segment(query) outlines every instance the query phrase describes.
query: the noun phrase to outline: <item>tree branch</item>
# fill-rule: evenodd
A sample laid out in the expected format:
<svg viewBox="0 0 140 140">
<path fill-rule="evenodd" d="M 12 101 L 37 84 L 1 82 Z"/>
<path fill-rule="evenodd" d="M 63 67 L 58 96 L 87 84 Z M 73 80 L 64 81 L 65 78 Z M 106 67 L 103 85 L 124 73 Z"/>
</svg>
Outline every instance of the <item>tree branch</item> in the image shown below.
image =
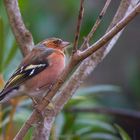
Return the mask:
<svg viewBox="0 0 140 140">
<path fill-rule="evenodd" d="M 82 50 L 86 45 L 88 42 L 89 44 L 89 42 L 93 36 L 93 35 L 96 31 L 100 24 L 103 18 L 103 17 L 105 14 L 107 10 L 109 5 L 110 5 L 111 0 L 107 0 L 102 10 L 97 18 L 97 19 L 94 25 L 89 33 L 85 39 L 82 45 L 81 46 Z"/>
<path fill-rule="evenodd" d="M 140 10 L 140 4 L 138 4 L 130 14 L 123 19 L 106 34 L 98 41 L 89 48 L 83 52 L 79 52 L 74 54 L 73 57 L 72 56 L 69 63 L 66 67 L 62 74 L 58 79 L 56 83 L 54 85 L 51 90 L 38 106 L 37 108 L 40 112 L 45 109 L 47 105 L 48 105 L 50 100 L 52 100 L 52 99 L 55 95 L 58 90 L 64 82 L 66 79 L 68 75 L 73 69 L 77 64 L 90 55 L 95 51 L 102 47 L 116 34 L 130 22 L 135 16 L 139 14 Z M 25 125 L 23 125 L 23 126 L 18 134 L 15 138 L 15 140 L 21 140 L 23 137 L 27 132 L 29 128 L 29 126 L 27 129 Z M 30 117 L 27 121 L 29 124 L 32 124 L 37 121 L 35 120 L 37 119 L 36 116 L 37 115 L 36 111 L 33 111 L 32 115 Z M 95 48 L 97 49 L 94 49 Z M 23 130 L 25 131 L 22 131 Z"/>
<path fill-rule="evenodd" d="M 83 60 L 84 59 L 99 49 L 104 45 L 114 36 L 126 26 L 132 19 L 140 13 L 140 3 L 138 3 L 138 5 L 134 7 L 130 14 L 129 14 L 125 17 L 119 22 L 109 31 L 101 38 L 95 43 L 88 48 L 84 51 L 79 54 L 79 59 Z"/>
<path fill-rule="evenodd" d="M 80 0 L 80 8 L 77 22 L 77 28 L 76 29 L 74 43 L 73 48 L 73 52 L 74 54 L 77 50 L 78 43 L 80 34 L 80 29 L 83 17 L 84 10 L 83 6 L 84 4 L 84 0 Z"/>
<path fill-rule="evenodd" d="M 19 8 L 18 3 L 18 1 L 16 0 L 4 0 L 5 5 L 9 20 L 12 30 L 15 36 L 17 42 L 20 48 L 22 53 L 24 56 L 28 54 L 32 48 L 34 44 L 33 41 L 32 35 L 31 34 L 26 28 L 23 22 Z"/>
<path fill-rule="evenodd" d="M 38 123 L 35 129 L 34 135 L 32 140 L 49 140 L 50 132 L 51 132 L 51 128 L 53 124 L 54 118 L 52 117 L 47 116 L 49 117 L 45 117 L 42 121 Z"/>
</svg>

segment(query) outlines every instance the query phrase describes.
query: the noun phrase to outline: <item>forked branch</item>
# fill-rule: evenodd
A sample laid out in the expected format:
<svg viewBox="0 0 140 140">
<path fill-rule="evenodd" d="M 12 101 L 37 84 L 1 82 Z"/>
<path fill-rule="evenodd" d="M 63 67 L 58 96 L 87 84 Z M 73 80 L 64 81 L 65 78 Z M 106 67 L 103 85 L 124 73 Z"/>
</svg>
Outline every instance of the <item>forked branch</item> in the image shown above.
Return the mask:
<svg viewBox="0 0 140 140">
<path fill-rule="evenodd" d="M 100 24 L 103 18 L 103 17 L 105 14 L 107 10 L 109 5 L 110 5 L 111 1 L 112 0 L 107 0 L 102 10 L 97 18 L 97 19 L 91 30 L 87 36 L 84 40 L 83 45 L 82 43 L 81 49 L 86 48 L 88 48 L 86 46 L 88 42 L 89 44 L 89 42 L 93 36 L 93 35 L 96 31 Z"/>
<path fill-rule="evenodd" d="M 77 52 L 78 43 L 80 34 L 80 30 L 83 17 L 84 11 L 84 6 L 83 8 L 84 2 L 84 0 L 80 0 L 80 8 L 77 22 L 77 28 L 76 29 L 74 42 L 73 49 L 73 53 Z"/>
</svg>

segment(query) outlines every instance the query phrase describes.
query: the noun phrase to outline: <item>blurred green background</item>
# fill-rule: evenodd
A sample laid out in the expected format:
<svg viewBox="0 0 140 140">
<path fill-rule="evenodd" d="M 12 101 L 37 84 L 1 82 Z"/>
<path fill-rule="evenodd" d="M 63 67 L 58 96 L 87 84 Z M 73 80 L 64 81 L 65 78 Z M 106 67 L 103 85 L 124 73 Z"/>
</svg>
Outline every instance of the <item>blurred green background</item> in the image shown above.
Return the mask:
<svg viewBox="0 0 140 140">
<path fill-rule="evenodd" d="M 57 137 L 61 140 L 92 140 L 90 139 L 99 140 L 128 140 L 132 139 L 136 140 L 140 139 L 139 132 L 140 134 L 140 117 L 139 113 L 140 105 L 140 60 L 139 62 L 140 54 L 140 46 L 139 48 L 140 40 L 140 17 L 138 17 L 129 24 L 113 49 L 105 59 L 87 79 L 77 93 L 57 118 L 51 134 L 51 139 L 53 140 Z M 79 0 L 58 0 L 60 1 L 52 0 L 19 0 L 20 9 L 26 26 L 32 33 L 35 43 L 37 43 L 46 38 L 51 37 L 58 37 L 73 43 L 79 7 Z M 9 24 L 4 6 L 2 0 L 0 0 L 0 76 L 3 77 L 4 81 L 7 81 L 10 76 L 22 60 L 22 56 L 19 50 Z M 10 140 L 18 130 L 30 114 L 32 110 L 30 99 L 25 100 L 21 100 L 13 105 L 6 104 L 1 107 L 0 120 L 0 131 L 1 135 L 0 139 Z M 83 37 L 87 35 L 96 19 L 106 0 L 85 0 L 85 10 L 81 32 L 80 36 L 79 47 L 83 40 Z M 114 115 L 92 112 L 87 113 L 85 112 L 74 112 L 72 108 L 100 108 L 104 107 L 108 109 L 122 109 L 130 112 L 130 114 L 136 113 L 138 114 L 137 118 L 132 118 L 128 116 L 119 116 L 115 114 Z M 120 1 L 118 0 L 113 0 L 99 28 L 93 38 L 92 42 L 94 42 L 103 35 L 116 11 Z M 25 140 L 31 139 L 32 135 L 32 129 L 26 137 Z M 14 130 L 10 131 L 11 126 L 15 128 Z M 0 83 L 2 87 L 2 77 Z M 15 115 L 13 119 L 12 113 Z M 130 135 L 130 139 L 128 135 Z M 69 57 L 69 50 L 68 55 Z"/>
</svg>

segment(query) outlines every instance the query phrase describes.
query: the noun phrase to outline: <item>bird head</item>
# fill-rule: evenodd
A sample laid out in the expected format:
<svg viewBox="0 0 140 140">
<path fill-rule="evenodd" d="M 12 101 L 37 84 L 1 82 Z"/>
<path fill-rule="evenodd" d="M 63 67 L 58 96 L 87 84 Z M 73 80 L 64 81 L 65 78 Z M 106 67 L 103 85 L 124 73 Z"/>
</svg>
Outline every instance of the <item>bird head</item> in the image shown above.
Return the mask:
<svg viewBox="0 0 140 140">
<path fill-rule="evenodd" d="M 62 39 L 56 38 L 50 38 L 45 40 L 41 43 L 44 45 L 48 48 L 58 49 L 59 50 L 63 51 L 66 47 L 70 45 L 70 42 L 64 41 Z"/>
</svg>

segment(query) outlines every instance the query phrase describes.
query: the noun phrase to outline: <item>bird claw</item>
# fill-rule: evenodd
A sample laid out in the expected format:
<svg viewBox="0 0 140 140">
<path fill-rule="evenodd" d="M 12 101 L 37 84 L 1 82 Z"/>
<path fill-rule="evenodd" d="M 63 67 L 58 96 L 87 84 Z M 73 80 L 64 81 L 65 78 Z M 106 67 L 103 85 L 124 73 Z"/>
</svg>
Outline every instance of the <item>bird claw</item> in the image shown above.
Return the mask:
<svg viewBox="0 0 140 140">
<path fill-rule="evenodd" d="M 42 110 L 38 109 L 38 104 L 41 102 L 35 99 L 36 98 L 31 97 L 31 98 L 33 102 L 33 108 L 36 110 L 37 114 L 38 114 L 42 117 L 40 118 L 44 118 L 48 113 L 52 113 L 55 114 L 55 108 L 54 104 L 51 100 L 46 97 L 45 97 L 42 99 L 49 103 L 46 110 L 44 111 L 40 111 Z"/>
<path fill-rule="evenodd" d="M 33 107 L 34 106 L 38 105 L 38 102 L 35 98 L 31 97 L 33 103 Z"/>
<path fill-rule="evenodd" d="M 55 107 L 53 103 L 54 102 L 50 102 L 47 108 L 49 110 L 53 110 L 54 112 Z"/>
<path fill-rule="evenodd" d="M 45 117 L 48 113 L 52 113 L 55 114 L 55 106 L 53 102 L 49 99 L 47 97 L 43 98 L 47 101 L 45 102 L 49 102 L 49 103 L 46 110 L 45 111 Z"/>
<path fill-rule="evenodd" d="M 33 103 L 33 107 L 36 111 L 38 115 L 40 115 L 41 118 L 44 118 L 48 113 L 52 113 L 55 114 L 55 110 L 54 107 L 55 109 L 53 102 L 49 99 L 46 97 L 43 98 L 45 101 L 49 103 L 47 109 L 44 111 L 40 111 L 42 110 L 38 109 L 38 104 L 41 102 L 35 99 L 36 98 L 31 97 Z"/>
<path fill-rule="evenodd" d="M 42 119 L 44 117 L 44 113 L 40 110 L 38 108 L 39 101 L 32 97 L 31 98 L 33 103 L 33 107 L 36 111 L 38 115 L 39 114 L 41 117 Z"/>
</svg>

